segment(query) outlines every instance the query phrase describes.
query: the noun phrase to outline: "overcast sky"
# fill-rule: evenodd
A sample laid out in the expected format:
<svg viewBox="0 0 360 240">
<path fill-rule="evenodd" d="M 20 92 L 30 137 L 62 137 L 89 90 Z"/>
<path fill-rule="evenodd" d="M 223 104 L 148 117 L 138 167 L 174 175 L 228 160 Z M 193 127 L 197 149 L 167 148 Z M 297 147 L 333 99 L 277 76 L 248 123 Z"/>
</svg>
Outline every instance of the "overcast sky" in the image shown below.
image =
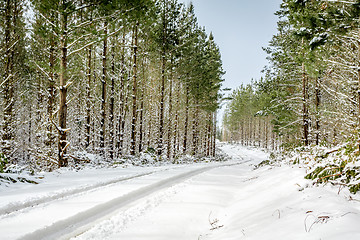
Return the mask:
<svg viewBox="0 0 360 240">
<path fill-rule="evenodd" d="M 224 86 L 225 87 L 237 88 L 242 83 L 250 83 L 252 78 L 258 79 L 262 76 L 261 71 L 267 63 L 266 56 L 261 47 L 266 47 L 270 39 L 276 32 L 276 26 L 277 18 L 274 14 L 279 8 L 281 0 L 192 0 L 197 18 L 200 25 L 205 27 L 208 33 L 213 32 L 217 44 L 219 45 L 223 62 L 223 67 L 226 72 Z M 182 0 L 187 5 L 191 0 Z"/>
<path fill-rule="evenodd" d="M 266 55 L 262 48 L 267 46 L 272 37 L 277 31 L 277 22 L 278 18 L 274 14 L 279 8 L 282 0 L 192 0 L 199 25 L 205 27 L 208 33 L 213 32 L 215 38 L 215 42 L 219 45 L 222 57 L 223 67 L 226 72 L 224 79 L 223 88 L 230 88 L 235 89 L 243 83 L 245 84 L 250 83 L 252 78 L 259 79 L 262 75 L 261 71 L 267 63 Z M 224 107 L 219 111 L 218 118 L 221 126 Z M 188 5 L 191 0 L 179 0 Z"/>
</svg>

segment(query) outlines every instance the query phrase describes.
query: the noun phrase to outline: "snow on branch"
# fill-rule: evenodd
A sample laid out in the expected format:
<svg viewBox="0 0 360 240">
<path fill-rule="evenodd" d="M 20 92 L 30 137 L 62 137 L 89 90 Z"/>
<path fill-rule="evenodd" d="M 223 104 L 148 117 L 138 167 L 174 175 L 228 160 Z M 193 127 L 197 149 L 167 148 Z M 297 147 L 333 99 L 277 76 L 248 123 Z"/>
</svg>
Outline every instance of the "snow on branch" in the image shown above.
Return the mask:
<svg viewBox="0 0 360 240">
<path fill-rule="evenodd" d="M 10 74 L 9 74 L 5 80 L 0 84 L 0 87 L 4 86 L 2 85 L 4 84 L 14 75 Z"/>
<path fill-rule="evenodd" d="M 37 69 L 38 67 L 40 71 L 48 78 L 50 78 L 50 75 L 42 68 L 34 61 L 32 62 L 36 65 Z"/>
<path fill-rule="evenodd" d="M 69 53 L 68 56 L 72 56 L 70 55 L 77 53 L 90 46 L 91 46 L 96 43 L 103 41 L 103 37 L 102 39 L 99 39 L 91 42 L 78 49 L 75 50 Z M 117 30 L 107 35 L 106 36 L 106 37 L 110 37 L 116 34 L 122 30 L 124 28 L 122 27 Z"/>
</svg>

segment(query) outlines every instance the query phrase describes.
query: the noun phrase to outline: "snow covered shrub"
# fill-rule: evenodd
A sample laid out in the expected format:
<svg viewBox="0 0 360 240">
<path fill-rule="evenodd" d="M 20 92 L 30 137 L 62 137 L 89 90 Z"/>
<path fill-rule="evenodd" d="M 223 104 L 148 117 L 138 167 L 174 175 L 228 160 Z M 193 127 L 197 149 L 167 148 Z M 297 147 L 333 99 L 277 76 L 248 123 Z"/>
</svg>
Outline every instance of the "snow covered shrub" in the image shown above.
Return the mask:
<svg viewBox="0 0 360 240">
<path fill-rule="evenodd" d="M 330 183 L 334 185 L 342 185 L 347 186 L 352 193 L 357 193 L 360 189 L 360 161 L 359 142 L 355 138 L 351 138 L 344 144 L 337 147 L 333 149 L 323 149 L 320 151 L 314 151 L 307 157 L 312 159 L 312 161 L 308 161 L 309 165 L 313 169 L 304 177 L 307 179 L 313 179 L 315 184 Z M 306 162 L 306 159 L 302 158 L 302 162 Z"/>
<path fill-rule="evenodd" d="M 254 166 L 254 169 L 257 169 L 264 166 L 271 165 L 271 164 L 270 160 L 266 160 L 262 161 L 258 164 Z"/>
<path fill-rule="evenodd" d="M 324 167 L 318 167 L 312 172 L 305 176 L 306 179 L 310 179 L 315 180 L 316 184 L 326 183 L 330 183 L 334 185 L 343 185 L 347 186 L 352 193 L 357 193 L 360 189 L 360 167 L 355 167 L 351 165 L 347 165 L 344 161 L 340 166 L 332 164 L 327 165 Z"/>
<path fill-rule="evenodd" d="M 316 169 L 304 177 L 307 179 L 317 180 L 317 183 L 322 183 L 327 182 L 331 180 L 335 180 L 341 177 L 342 171 L 344 167 L 342 166 L 338 166 L 334 164 L 328 164 L 325 166 L 320 166 L 316 167 Z"/>
<path fill-rule="evenodd" d="M 151 147 L 148 147 L 145 152 L 146 153 L 151 155 L 155 155 L 156 153 L 156 152 L 155 148 Z"/>
<path fill-rule="evenodd" d="M 139 156 L 140 163 L 137 165 L 141 165 L 154 164 L 157 160 L 157 156 L 154 151 L 153 153 L 152 151 L 152 153 L 147 151 L 148 152 L 142 153 L 140 153 L 140 158 Z"/>
<path fill-rule="evenodd" d="M 6 164 L 10 163 L 9 162 L 6 156 L 2 153 L 0 153 L 0 173 L 3 173 L 6 166 Z"/>
</svg>

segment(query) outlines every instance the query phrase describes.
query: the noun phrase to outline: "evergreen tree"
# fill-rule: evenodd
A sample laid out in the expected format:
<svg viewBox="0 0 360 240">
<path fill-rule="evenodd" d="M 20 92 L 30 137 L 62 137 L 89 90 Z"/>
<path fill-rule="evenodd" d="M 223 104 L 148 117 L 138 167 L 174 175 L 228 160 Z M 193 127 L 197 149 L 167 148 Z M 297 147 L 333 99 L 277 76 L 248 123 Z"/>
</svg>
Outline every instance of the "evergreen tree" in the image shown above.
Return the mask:
<svg viewBox="0 0 360 240">
<path fill-rule="evenodd" d="M 0 161 L 5 161 L 7 158 L 13 162 L 15 162 L 16 156 L 15 140 L 17 131 L 16 126 L 17 125 L 15 116 L 17 115 L 15 107 L 17 103 L 17 91 L 16 87 L 22 80 L 27 70 L 24 62 L 26 58 L 25 47 L 25 26 L 23 16 L 23 10 L 24 4 L 21 2 L 13 0 L 0 1 L 0 20 L 1 61 L 0 65 L 1 69 L 0 73 L 1 77 L 2 107 L 1 134 L 2 138 L 1 145 L 2 145 L 1 150 L 3 156 Z"/>
<path fill-rule="evenodd" d="M 51 170 L 57 167 L 66 167 L 72 160 L 76 163 L 82 160 L 79 156 L 83 151 L 101 155 L 105 159 L 113 161 L 127 154 L 136 155 L 144 151 L 155 152 L 164 159 L 174 160 L 183 153 L 191 153 L 197 155 L 214 155 L 215 133 L 215 116 L 220 96 L 219 91 L 222 80 L 221 58 L 212 33 L 209 37 L 198 25 L 192 3 L 188 8 L 174 0 L 163 0 L 159 1 L 141 0 L 92 1 L 88 0 L 31 0 L 29 4 L 33 14 L 30 21 L 29 45 L 25 40 L 26 33 L 23 17 L 23 4 L 17 1 L 5 0 L 1 2 L 0 38 L 2 46 L 1 66 L 2 88 L 2 143 L 1 170 L 6 165 L 4 156 L 14 159 L 19 158 L 35 167 Z M 21 123 L 14 122 L 18 115 Z"/>
</svg>

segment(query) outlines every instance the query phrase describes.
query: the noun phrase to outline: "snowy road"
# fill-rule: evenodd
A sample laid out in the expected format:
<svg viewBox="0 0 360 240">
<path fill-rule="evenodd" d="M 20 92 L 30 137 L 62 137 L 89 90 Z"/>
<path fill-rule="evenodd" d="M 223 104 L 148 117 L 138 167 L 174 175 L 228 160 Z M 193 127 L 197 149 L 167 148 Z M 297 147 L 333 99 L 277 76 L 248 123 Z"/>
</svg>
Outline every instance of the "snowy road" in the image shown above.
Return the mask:
<svg viewBox="0 0 360 240">
<path fill-rule="evenodd" d="M 355 201 L 348 201 L 348 192 L 344 191 L 337 195 L 337 190 L 329 188 L 305 188 L 310 183 L 303 178 L 304 170 L 296 167 L 283 167 L 279 168 L 265 167 L 254 171 L 252 166 L 269 157 L 261 151 L 237 146 L 224 145 L 222 149 L 234 159 L 224 163 L 195 164 L 179 166 L 167 166 L 151 168 L 100 169 L 49 175 L 42 184 L 36 185 L 27 185 L 23 184 L 11 189 L 0 189 L 0 223 L 1 239 L 118 239 L 137 240 L 200 239 L 204 240 L 237 239 L 360 239 L 360 231 L 356 228 L 360 222 L 360 210 L 359 203 Z"/>
<path fill-rule="evenodd" d="M 184 166 L 172 166 L 151 168 L 116 169 L 85 171 L 85 172 L 56 175 L 39 185 L 22 185 L 17 188 L 7 191 L 3 189 L 0 195 L 0 224 L 1 238 L 8 239 L 68 239 L 86 231 L 101 221 L 110 217 L 120 209 L 126 209 L 135 204 L 139 200 L 145 200 L 155 193 L 166 191 L 174 185 L 184 182 L 185 180 L 214 168 L 237 164 L 245 161 L 235 161 L 228 163 L 197 164 Z"/>
</svg>

